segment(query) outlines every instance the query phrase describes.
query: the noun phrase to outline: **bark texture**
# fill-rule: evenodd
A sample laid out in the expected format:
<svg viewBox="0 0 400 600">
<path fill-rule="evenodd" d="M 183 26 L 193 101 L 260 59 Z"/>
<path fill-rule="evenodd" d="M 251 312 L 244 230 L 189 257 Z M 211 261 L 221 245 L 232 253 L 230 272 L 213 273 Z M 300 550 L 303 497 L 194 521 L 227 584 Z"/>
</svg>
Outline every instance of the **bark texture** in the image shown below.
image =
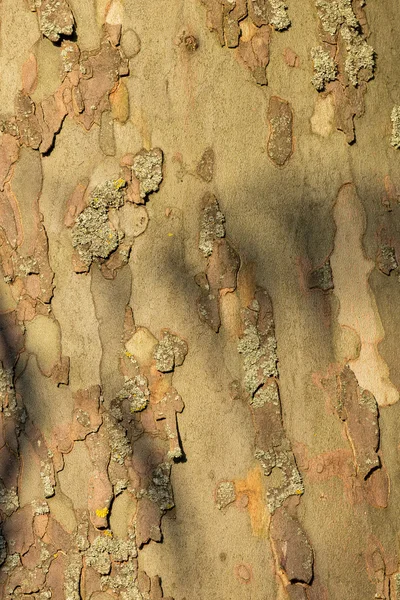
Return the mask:
<svg viewBox="0 0 400 600">
<path fill-rule="evenodd" d="M 158 0 L 0 0 L 0 597 L 5 599 L 104 600 L 234 600 L 400 600 L 399 334 L 400 250 L 400 10 L 396 0 L 306 0 Z"/>
</svg>

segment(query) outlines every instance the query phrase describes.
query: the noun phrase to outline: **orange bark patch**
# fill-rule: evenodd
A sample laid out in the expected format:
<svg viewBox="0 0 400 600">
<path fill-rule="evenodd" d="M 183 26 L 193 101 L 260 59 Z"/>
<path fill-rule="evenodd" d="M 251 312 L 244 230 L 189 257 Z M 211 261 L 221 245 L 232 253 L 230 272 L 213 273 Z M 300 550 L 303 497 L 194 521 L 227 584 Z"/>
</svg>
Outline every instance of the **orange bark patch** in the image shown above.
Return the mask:
<svg viewBox="0 0 400 600">
<path fill-rule="evenodd" d="M 111 106 L 112 118 L 120 122 L 121 123 L 125 123 L 129 118 L 129 95 L 128 90 L 125 84 L 121 80 L 115 91 L 110 94 L 109 98 Z"/>
<path fill-rule="evenodd" d="M 266 537 L 269 519 L 269 514 L 267 513 L 263 481 L 263 475 L 261 467 L 257 466 L 249 471 L 247 477 L 242 480 L 234 480 L 237 499 L 236 505 L 240 507 L 246 507 L 249 513 L 251 524 L 253 534 L 258 537 Z"/>
</svg>

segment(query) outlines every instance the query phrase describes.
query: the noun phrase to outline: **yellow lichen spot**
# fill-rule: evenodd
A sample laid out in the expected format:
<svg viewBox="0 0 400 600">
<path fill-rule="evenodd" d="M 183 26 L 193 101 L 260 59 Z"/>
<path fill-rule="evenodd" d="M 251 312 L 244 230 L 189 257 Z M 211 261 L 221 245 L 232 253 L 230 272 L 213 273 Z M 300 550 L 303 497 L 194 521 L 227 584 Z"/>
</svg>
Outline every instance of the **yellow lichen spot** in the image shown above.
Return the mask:
<svg viewBox="0 0 400 600">
<path fill-rule="evenodd" d="M 297 489 L 295 493 L 298 495 L 302 495 L 303 494 L 303 490 L 299 489 Z"/>
<path fill-rule="evenodd" d="M 129 358 L 131 358 L 133 356 L 131 352 L 127 351 L 125 351 L 125 356 Z"/>
<path fill-rule="evenodd" d="M 100 518 L 104 518 L 108 515 L 109 511 L 110 510 L 106 507 L 100 509 L 96 509 L 96 516 Z"/>
<path fill-rule="evenodd" d="M 170 237 L 174 236 L 174 234 L 170 232 L 168 233 L 168 237 Z"/>
<path fill-rule="evenodd" d="M 111 530 L 108 529 L 103 532 L 105 534 L 103 535 L 111 538 L 113 537 L 113 534 Z"/>
<path fill-rule="evenodd" d="M 126 182 L 123 178 L 119 178 L 113 182 L 115 188 L 118 190 L 125 186 Z"/>
<path fill-rule="evenodd" d="M 137 413 L 142 411 L 146 408 L 146 404 L 144 401 L 144 403 L 138 406 L 130 406 L 130 411 L 132 414 Z"/>
<path fill-rule="evenodd" d="M 55 554 L 54 552 L 53 558 L 57 558 L 58 556 L 58 552 L 56 552 Z"/>
</svg>

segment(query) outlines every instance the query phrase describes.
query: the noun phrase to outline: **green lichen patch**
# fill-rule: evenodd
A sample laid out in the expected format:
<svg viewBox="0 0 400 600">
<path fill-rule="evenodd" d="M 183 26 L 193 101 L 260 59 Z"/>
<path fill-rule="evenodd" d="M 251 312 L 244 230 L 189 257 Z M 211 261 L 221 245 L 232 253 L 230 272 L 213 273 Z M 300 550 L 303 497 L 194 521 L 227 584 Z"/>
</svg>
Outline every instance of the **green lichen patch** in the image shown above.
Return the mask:
<svg viewBox="0 0 400 600">
<path fill-rule="evenodd" d="M 398 599 L 400 600 L 400 573 L 396 573 L 394 577 L 394 587 L 396 594 L 396 600 Z"/>
<path fill-rule="evenodd" d="M 63 69 L 65 73 L 71 72 L 75 66 L 79 64 L 80 54 L 79 46 L 75 42 L 67 41 L 63 41 L 61 47 L 61 58 Z"/>
<path fill-rule="evenodd" d="M 77 250 L 82 261 L 89 267 L 95 258 L 107 258 L 118 246 L 120 239 L 120 235 L 112 226 L 108 219 L 106 209 L 95 209 L 88 207 L 79 216 L 75 225 L 72 231 L 72 244 Z"/>
<path fill-rule="evenodd" d="M 272 515 L 291 495 L 300 495 L 305 491 L 290 443 L 286 436 L 282 420 L 278 381 L 278 359 L 271 299 L 265 290 L 258 288 L 253 299 L 248 308 L 242 310 L 243 334 L 238 343 L 238 352 L 242 354 L 244 373 L 243 382 L 252 410 L 252 414 L 255 431 L 255 458 L 260 461 L 265 475 L 268 479 L 267 486 L 267 506 Z"/>
<path fill-rule="evenodd" d="M 36 516 L 47 514 L 51 511 L 50 510 L 48 503 L 45 501 L 34 500 L 31 502 L 33 513 Z"/>
<path fill-rule="evenodd" d="M 279 31 L 287 29 L 291 23 L 287 13 L 287 4 L 282 0 L 251 0 L 249 3 L 249 12 L 252 20 L 257 27 L 269 24 Z M 247 15 L 243 14 L 242 18 Z"/>
</svg>

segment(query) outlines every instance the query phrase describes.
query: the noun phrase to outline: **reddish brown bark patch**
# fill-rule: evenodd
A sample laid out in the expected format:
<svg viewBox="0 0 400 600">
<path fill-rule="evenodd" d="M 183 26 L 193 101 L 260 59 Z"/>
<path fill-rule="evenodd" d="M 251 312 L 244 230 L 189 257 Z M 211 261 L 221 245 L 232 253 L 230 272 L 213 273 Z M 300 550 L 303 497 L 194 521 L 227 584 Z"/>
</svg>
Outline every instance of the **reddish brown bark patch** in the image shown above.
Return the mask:
<svg viewBox="0 0 400 600">
<path fill-rule="evenodd" d="M 252 31 L 251 35 L 240 40 L 238 51 L 239 60 L 245 64 L 252 74 L 256 82 L 260 85 L 267 85 L 268 82 L 266 70 L 270 59 L 270 27 L 265 25 Z"/>
<path fill-rule="evenodd" d="M 205 182 L 209 183 L 213 180 L 214 168 L 215 156 L 214 151 L 211 147 L 207 147 L 204 151 L 200 160 L 196 168 L 197 173 Z"/>
<path fill-rule="evenodd" d="M 291 516 L 284 507 L 280 507 L 272 516 L 270 533 L 275 549 L 277 560 L 280 568 L 284 570 L 290 582 L 300 582 L 308 584 L 311 582 L 313 574 L 313 552 L 310 544 L 298 520 Z"/>
<path fill-rule="evenodd" d="M 75 405 L 73 415 L 72 435 L 74 440 L 84 440 L 89 433 L 97 432 L 102 422 L 102 418 L 99 413 L 100 399 L 100 390 L 99 386 L 92 386 L 91 388 L 84 390 L 78 390 L 74 395 Z"/>
</svg>

